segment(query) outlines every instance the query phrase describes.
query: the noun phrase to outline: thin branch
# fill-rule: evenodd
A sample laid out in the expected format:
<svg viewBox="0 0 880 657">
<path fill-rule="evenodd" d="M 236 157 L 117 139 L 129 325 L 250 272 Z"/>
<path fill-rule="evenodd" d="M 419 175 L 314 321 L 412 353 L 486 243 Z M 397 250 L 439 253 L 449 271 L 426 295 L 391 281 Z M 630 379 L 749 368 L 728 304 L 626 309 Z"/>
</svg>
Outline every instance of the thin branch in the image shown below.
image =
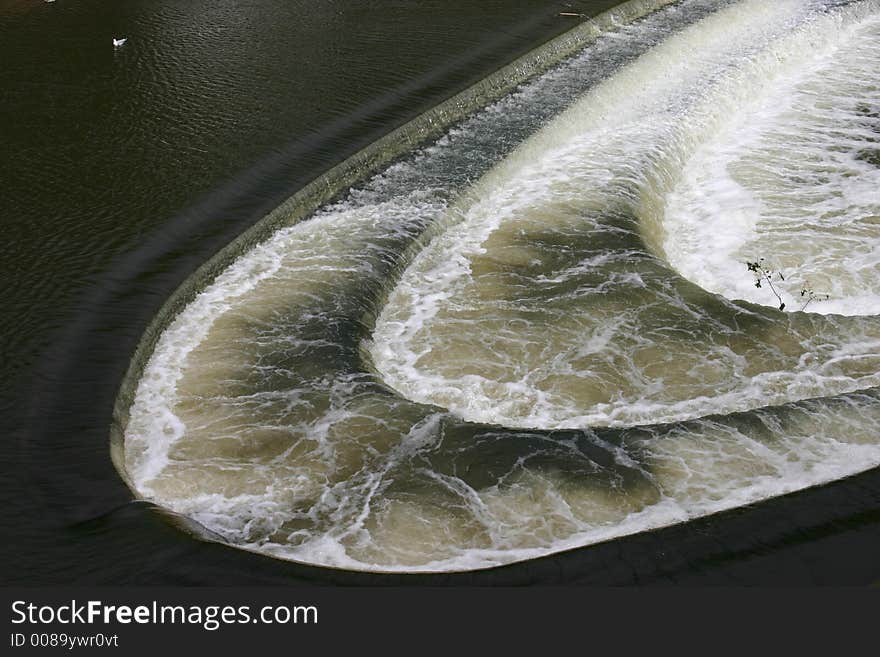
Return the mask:
<svg viewBox="0 0 880 657">
<path fill-rule="evenodd" d="M 755 261 L 748 261 L 745 263 L 749 271 L 755 275 L 755 286 L 760 289 L 765 285 L 769 288 L 779 302 L 779 310 L 784 310 L 786 306 L 782 298 L 780 293 L 774 285 L 773 280 L 774 275 L 778 277 L 779 281 L 785 282 L 785 277 L 781 271 L 775 272 L 764 265 L 765 259 L 761 258 Z M 805 300 L 800 310 L 803 311 L 814 301 L 829 300 L 831 295 L 823 293 L 816 294 L 808 282 L 800 289 L 800 296 Z"/>
<path fill-rule="evenodd" d="M 765 258 L 759 258 L 758 261 L 750 262 L 746 262 L 749 271 L 753 272 L 756 276 L 755 286 L 760 289 L 765 282 L 779 302 L 779 310 L 784 310 L 785 304 L 781 296 L 773 284 L 772 278 L 774 271 L 765 268 L 762 263 Z M 784 275 L 780 272 L 776 272 L 782 282 L 785 280 Z"/>
</svg>

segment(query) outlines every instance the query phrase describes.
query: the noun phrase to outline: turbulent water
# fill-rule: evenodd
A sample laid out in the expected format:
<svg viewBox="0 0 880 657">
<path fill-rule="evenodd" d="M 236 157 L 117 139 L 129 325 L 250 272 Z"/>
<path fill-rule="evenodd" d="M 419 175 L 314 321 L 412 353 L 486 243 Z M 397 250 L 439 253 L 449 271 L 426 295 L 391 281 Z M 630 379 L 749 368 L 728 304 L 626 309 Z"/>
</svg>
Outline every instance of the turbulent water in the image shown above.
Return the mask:
<svg viewBox="0 0 880 657">
<path fill-rule="evenodd" d="M 573 58 L 453 128 L 444 137 L 242 256 L 182 311 L 160 338 L 138 388 L 125 437 L 125 470 L 140 495 L 196 520 L 234 545 L 294 560 L 361 570 L 466 570 L 521 560 L 693 518 L 852 474 L 880 464 L 880 323 L 876 290 L 880 261 L 880 1 L 684 0 L 602 36 Z"/>
</svg>

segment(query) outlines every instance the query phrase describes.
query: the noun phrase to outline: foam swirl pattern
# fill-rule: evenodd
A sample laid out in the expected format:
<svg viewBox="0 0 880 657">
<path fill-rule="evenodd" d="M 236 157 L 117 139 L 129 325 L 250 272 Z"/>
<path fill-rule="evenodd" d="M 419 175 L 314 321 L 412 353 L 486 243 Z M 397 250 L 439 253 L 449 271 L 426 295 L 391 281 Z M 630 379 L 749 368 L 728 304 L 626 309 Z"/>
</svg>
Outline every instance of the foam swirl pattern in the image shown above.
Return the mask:
<svg viewBox="0 0 880 657">
<path fill-rule="evenodd" d="M 159 338 L 138 386 L 125 434 L 125 472 L 139 494 L 198 522 L 234 545 L 288 559 L 359 570 L 440 571 L 475 569 L 535 557 L 689 519 L 839 478 L 880 464 L 880 349 L 877 286 L 880 242 L 880 97 L 875 79 L 880 45 L 880 1 L 683 0 L 605 33 L 572 58 L 452 128 L 435 143 L 405 158 L 301 223 L 286 227 L 240 257 L 183 309 Z M 764 256 L 788 273 L 788 313 L 755 287 L 743 260 Z M 799 311 L 797 291 L 808 284 L 830 296 Z"/>
</svg>

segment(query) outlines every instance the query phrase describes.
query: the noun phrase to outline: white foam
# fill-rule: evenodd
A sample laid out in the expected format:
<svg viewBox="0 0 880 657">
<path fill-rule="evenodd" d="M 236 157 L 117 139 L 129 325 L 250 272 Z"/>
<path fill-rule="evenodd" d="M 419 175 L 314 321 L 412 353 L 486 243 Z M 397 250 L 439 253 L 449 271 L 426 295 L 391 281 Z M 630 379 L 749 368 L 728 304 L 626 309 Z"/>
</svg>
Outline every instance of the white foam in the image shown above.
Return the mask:
<svg viewBox="0 0 880 657">
<path fill-rule="evenodd" d="M 880 313 L 880 295 L 876 293 L 880 272 L 880 196 L 880 168 L 853 157 L 863 149 L 874 148 L 880 121 L 858 113 L 859 106 L 880 108 L 880 96 L 876 84 L 876 62 L 880 54 L 880 18 L 868 14 L 877 8 L 863 3 L 850 10 L 864 17 L 830 30 L 828 20 L 815 23 L 811 31 L 810 50 L 792 74 L 756 99 L 719 134 L 702 146 L 686 167 L 679 184 L 667 199 L 665 213 L 666 241 L 664 247 L 668 258 L 685 276 L 707 289 L 723 295 L 775 306 L 779 303 L 766 283 L 759 288 L 745 269 L 745 261 L 764 258 L 768 269 L 781 270 L 786 279 L 773 278 L 789 312 L 802 309 L 823 314 L 872 315 Z M 815 290 L 816 299 L 799 293 L 806 288 Z"/>
<path fill-rule="evenodd" d="M 730 295 L 732 261 L 751 244 L 776 200 L 731 174 L 729 167 L 773 131 L 802 88 L 819 73 L 832 86 L 846 83 L 826 76 L 843 52 L 853 65 L 869 66 L 876 40 L 860 41 L 875 22 L 878 2 L 837 3 L 687 0 L 605 41 L 535 85 L 518 92 L 304 223 L 285 229 L 238 260 L 186 307 L 161 336 L 139 385 L 125 437 L 126 466 L 139 493 L 197 521 L 238 547 L 289 559 L 362 571 L 463 571 L 526 559 L 671 524 L 829 481 L 880 464 L 875 394 L 829 397 L 880 384 L 880 335 L 875 318 L 764 314 L 733 306 L 687 286 L 651 257 L 635 233 L 639 217 L 644 237 L 693 280 L 714 279 Z M 659 39 L 688 14 L 718 7 L 723 9 L 675 34 L 592 89 L 449 205 L 468 176 L 474 142 L 489 151 L 502 136 L 489 128 L 510 115 L 541 115 L 545 93 L 565 93 L 565 77 L 586 77 L 612 51 Z M 362 321 L 382 283 L 376 279 L 426 225 L 437 235 L 406 270 L 383 310 L 368 349 L 377 368 L 402 397 L 381 390 L 370 375 L 334 363 L 348 325 Z M 834 180 L 842 192 L 816 201 L 817 212 L 875 204 L 870 165 L 849 155 L 838 162 L 865 175 Z M 609 433 L 555 434 L 547 429 L 653 424 L 810 398 L 828 397 L 780 409 Z M 849 289 L 818 311 L 840 303 L 869 305 L 873 290 L 855 278 Z M 476 429 L 410 400 L 440 405 L 467 419 L 502 426 Z M 848 127 L 833 138 L 850 145 L 866 138 L 865 128 Z M 874 267 L 871 249 L 859 253 L 858 271 Z M 695 220 L 717 212 L 733 219 L 720 224 Z M 837 256 L 818 252 L 815 267 L 828 266 Z M 698 257 L 710 240 L 720 255 Z M 592 459 L 593 447 L 609 458 Z"/>
<path fill-rule="evenodd" d="M 690 396 L 683 399 L 669 398 L 667 383 L 632 363 L 629 352 L 640 345 L 631 333 L 645 330 L 638 320 L 616 310 L 605 310 L 606 298 L 613 290 L 645 287 L 638 273 L 602 273 L 601 259 L 614 258 L 613 251 L 586 259 L 572 269 L 529 279 L 532 285 L 556 282 L 593 268 L 606 277 L 572 303 L 561 320 L 580 318 L 571 332 L 536 325 L 513 339 L 506 332 L 492 336 L 500 322 L 513 320 L 520 305 L 540 313 L 541 308 L 520 304 L 511 312 L 501 289 L 494 297 L 483 281 L 494 284 L 496 276 L 480 276 L 472 268 L 495 239 L 494 252 L 507 248 L 522 234 L 557 231 L 562 234 L 604 230 L 589 213 L 593 209 L 629 206 L 657 222 L 647 202 L 667 205 L 665 250 L 671 262 L 700 284 L 734 272 L 734 297 L 767 300 L 769 289 L 756 290 L 741 253 L 748 246 L 765 205 L 760 198 L 727 175 L 725 159 L 705 161 L 699 147 L 709 137 L 717 154 L 739 149 L 741 143 L 730 138 L 731 127 L 761 125 L 763 112 L 779 113 L 780 99 L 806 79 L 822 76 L 840 49 L 875 23 L 876 3 L 864 3 L 826 15 L 804 14 L 804 3 L 740 2 L 671 38 L 591 92 L 526 143 L 476 185 L 451 221 L 457 223 L 430 244 L 403 275 L 379 318 L 371 345 L 372 358 L 386 380 L 409 398 L 450 408 L 465 419 L 521 427 L 626 426 L 635 423 L 671 421 L 848 391 L 880 383 L 876 375 L 824 378 L 814 363 L 828 356 L 818 351 L 797 366 L 761 371 L 742 363 L 742 355 L 718 352 L 735 384 L 721 387 L 709 379 L 704 390 L 683 389 Z M 572 354 L 583 358 L 598 336 L 621 378 L 629 381 L 617 397 L 586 405 L 555 392 L 560 376 L 570 376 L 572 386 L 595 375 L 569 367 Z M 453 375 L 447 356 L 460 341 L 460 313 L 479 314 L 467 330 L 485 344 L 489 359 L 503 360 L 488 377 L 476 374 Z M 684 175 L 699 216 L 678 211 L 680 191 L 663 194 L 689 159 Z M 518 350 L 530 351 L 545 338 L 564 356 L 544 366 L 543 354 L 518 366 Z M 844 302 L 812 300 L 808 309 L 831 312 Z M 682 298 L 663 299 L 684 312 L 694 312 Z M 880 296 L 861 294 L 870 311 Z M 634 206 L 639 187 L 655 187 Z M 803 276 L 791 281 L 804 288 Z M 583 344 L 584 329 L 593 335 Z"/>
</svg>

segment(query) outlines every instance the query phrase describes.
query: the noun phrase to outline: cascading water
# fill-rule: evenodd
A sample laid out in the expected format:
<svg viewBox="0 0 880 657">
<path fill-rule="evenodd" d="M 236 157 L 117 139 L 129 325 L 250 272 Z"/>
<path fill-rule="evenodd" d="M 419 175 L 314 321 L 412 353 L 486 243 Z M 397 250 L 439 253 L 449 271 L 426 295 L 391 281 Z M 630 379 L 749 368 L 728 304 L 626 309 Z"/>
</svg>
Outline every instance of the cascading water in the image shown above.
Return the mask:
<svg viewBox="0 0 880 657">
<path fill-rule="evenodd" d="M 877 246 L 880 242 L 880 99 L 874 71 L 880 52 L 880 1 L 684 0 L 606 33 L 569 60 L 461 123 L 434 144 L 402 160 L 301 224 L 284 228 L 239 258 L 187 306 L 161 335 L 140 381 L 125 434 L 125 472 L 139 494 L 198 522 L 237 546 L 300 561 L 363 570 L 466 570 L 520 560 L 676 522 L 839 478 L 880 464 L 879 322 L 876 314 Z M 770 290 L 757 286 L 744 261 L 761 258 L 789 275 L 778 284 L 792 312 L 780 312 Z M 829 295 L 814 299 L 799 313 L 798 292 L 807 288 Z"/>
</svg>

